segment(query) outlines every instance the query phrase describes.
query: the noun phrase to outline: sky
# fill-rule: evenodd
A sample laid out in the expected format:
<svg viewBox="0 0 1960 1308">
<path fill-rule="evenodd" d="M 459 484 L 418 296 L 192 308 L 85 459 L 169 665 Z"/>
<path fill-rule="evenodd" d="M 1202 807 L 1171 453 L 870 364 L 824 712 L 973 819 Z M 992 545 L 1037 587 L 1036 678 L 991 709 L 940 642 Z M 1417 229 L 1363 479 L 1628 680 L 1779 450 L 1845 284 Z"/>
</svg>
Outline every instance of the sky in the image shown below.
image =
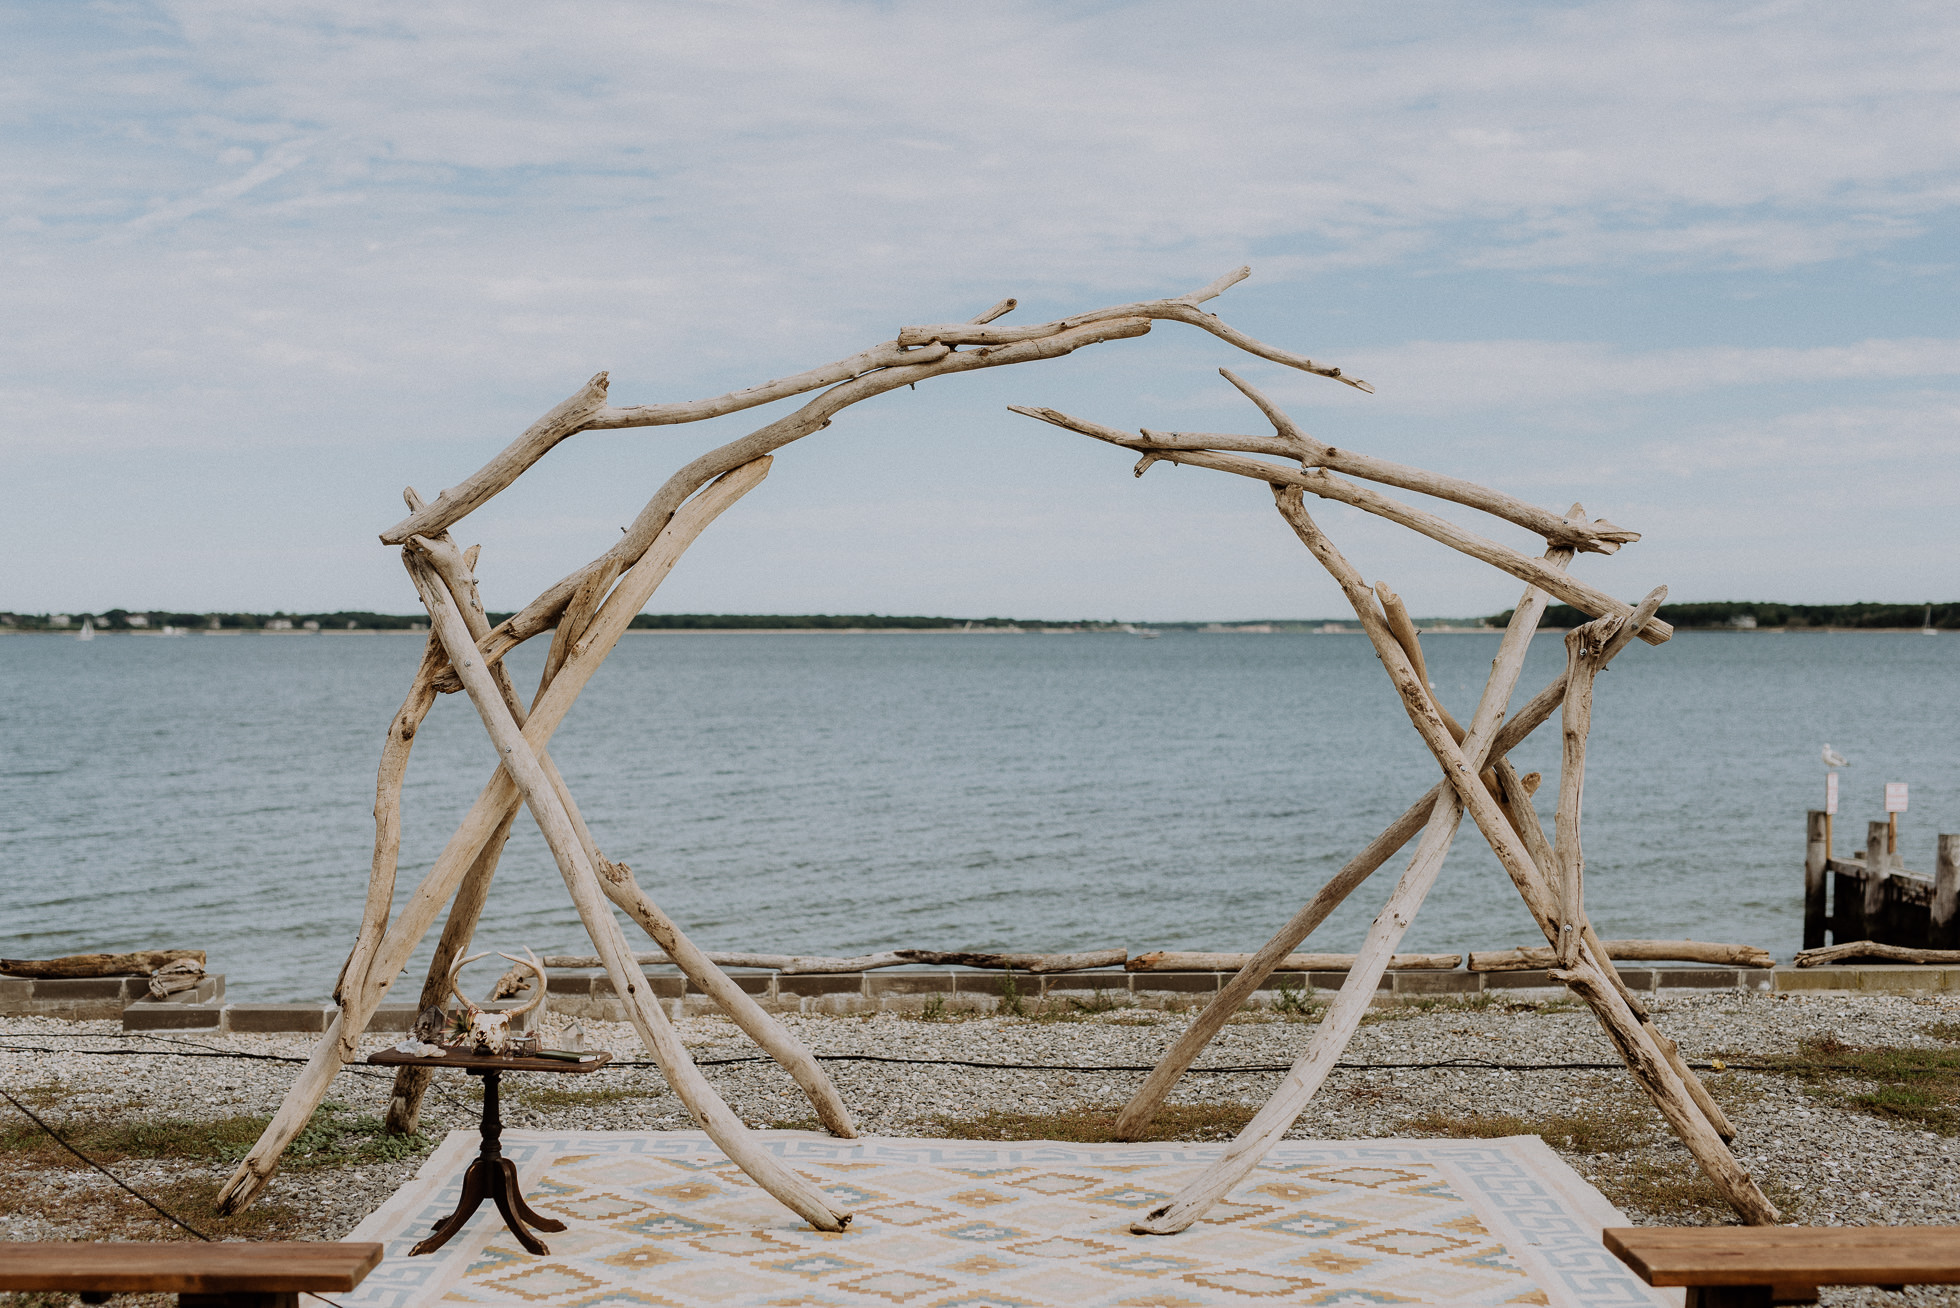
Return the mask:
<svg viewBox="0 0 1960 1308">
<path fill-rule="evenodd" d="M 1253 277 L 1206 306 L 1240 329 L 1370 380 L 1373 396 L 1250 357 L 1178 323 L 1051 361 L 938 380 L 864 403 L 778 456 L 770 478 L 703 536 L 648 608 L 684 612 L 860 612 L 1159 620 L 1342 616 L 1345 606 L 1252 481 L 1167 465 L 1134 480 L 1128 454 L 1006 412 L 1041 404 L 1117 426 L 1260 433 L 1270 428 L 1215 370 L 1241 371 L 1322 441 L 1475 479 L 1558 510 L 1576 501 L 1645 539 L 1575 570 L 1630 600 L 1665 582 L 1676 600 L 1917 601 L 1960 597 L 1960 325 L 1953 310 L 1960 257 L 1960 8 L 1936 3 L 1797 4 L 795 3 L 24 2 L 0 10 L 0 559 L 0 611 L 415 609 L 413 588 L 377 533 L 402 516 L 401 489 L 454 485 L 601 368 L 619 405 L 702 398 L 845 357 L 911 324 L 961 320 L 1012 294 L 1011 325 L 1195 289 L 1243 262 Z M 491 609 L 513 609 L 608 546 L 674 467 L 785 412 L 795 401 L 702 424 L 579 434 L 463 525 Z M 1368 579 L 1388 581 L 1421 614 L 1477 615 L 1511 607 L 1521 587 L 1504 574 L 1348 508 L 1308 505 Z M 1531 538 L 1469 510 L 1427 506 L 1534 554 Z"/>
</svg>

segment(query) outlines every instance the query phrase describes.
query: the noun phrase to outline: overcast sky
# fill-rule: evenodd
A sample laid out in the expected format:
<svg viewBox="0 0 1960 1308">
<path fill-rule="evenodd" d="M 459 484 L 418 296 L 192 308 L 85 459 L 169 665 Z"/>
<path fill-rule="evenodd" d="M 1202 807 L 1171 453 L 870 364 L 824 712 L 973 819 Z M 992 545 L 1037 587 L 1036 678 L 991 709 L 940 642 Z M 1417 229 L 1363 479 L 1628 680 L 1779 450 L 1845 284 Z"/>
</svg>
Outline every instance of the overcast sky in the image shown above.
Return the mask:
<svg viewBox="0 0 1960 1308">
<path fill-rule="evenodd" d="M 1058 360 L 943 380 L 868 402 L 779 456 L 771 478 L 705 535 L 650 607 L 667 611 L 924 613 L 1146 619 L 1338 615 L 1343 605 L 1252 482 L 1161 465 L 1139 482 L 1123 453 L 1005 412 L 1007 403 L 1044 404 L 1117 425 L 1261 432 L 1260 416 L 1215 375 L 1222 364 L 1256 379 L 1322 440 L 1471 477 L 1561 510 L 1574 500 L 1647 538 L 1580 570 L 1628 598 L 1666 581 L 1676 599 L 1949 600 L 1960 596 L 1960 323 L 1955 320 L 1960 154 L 1960 10 L 1949 4 L 887 4 L 141 3 L 17 3 L 0 12 L 5 211 L 0 330 L 0 610 L 413 610 L 413 590 L 376 533 L 402 516 L 400 489 L 450 486 L 601 368 L 617 404 L 695 399 L 820 364 L 889 338 L 900 324 L 962 319 L 1015 294 L 1015 323 L 1190 290 L 1243 262 L 1254 277 L 1210 305 L 1232 324 L 1373 381 L 1375 396 L 1258 361 L 1176 323 Z M 785 411 L 782 405 L 703 425 L 581 434 L 466 524 L 492 608 L 511 608 L 605 548 L 674 466 Z M 1359 566 L 1431 614 L 1487 614 L 1515 601 L 1518 584 L 1429 542 L 1332 506 L 1319 517 Z"/>
</svg>

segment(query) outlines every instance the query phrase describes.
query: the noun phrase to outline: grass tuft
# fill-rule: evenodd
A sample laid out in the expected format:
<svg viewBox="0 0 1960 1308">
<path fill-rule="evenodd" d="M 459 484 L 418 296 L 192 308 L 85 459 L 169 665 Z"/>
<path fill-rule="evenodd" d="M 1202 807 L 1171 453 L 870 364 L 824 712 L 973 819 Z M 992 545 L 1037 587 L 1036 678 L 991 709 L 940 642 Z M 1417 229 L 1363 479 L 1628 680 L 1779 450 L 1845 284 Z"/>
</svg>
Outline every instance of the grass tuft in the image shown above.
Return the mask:
<svg viewBox="0 0 1960 1308">
<path fill-rule="evenodd" d="M 931 1135 L 960 1139 L 1000 1141 L 1050 1140 L 1083 1143 L 1108 1143 L 1114 1141 L 1113 1129 L 1121 1109 L 1110 1105 L 1092 1105 L 1046 1113 L 990 1112 L 973 1117 L 938 1116 Z M 1139 1141 L 1228 1141 L 1251 1120 L 1258 1107 L 1232 1103 L 1215 1104 L 1165 1104 Z"/>
<path fill-rule="evenodd" d="M 1960 1135 L 1960 1049 L 1930 1049 L 1895 1047 L 1857 1048 L 1829 1036 L 1804 1039 L 1797 1053 L 1765 1058 L 1760 1068 L 1804 1081 L 1812 1094 L 1828 1102 L 1897 1123 L 1947 1136 Z"/>
<path fill-rule="evenodd" d="M 1494 1138 L 1534 1134 L 1556 1148 L 1579 1154 L 1621 1153 L 1650 1143 L 1655 1139 L 1653 1114 L 1629 1106 L 1588 1113 L 1554 1114 L 1529 1119 L 1515 1114 L 1453 1114 L 1436 1109 L 1401 1123 L 1400 1129 L 1411 1134 L 1446 1137 Z"/>
</svg>

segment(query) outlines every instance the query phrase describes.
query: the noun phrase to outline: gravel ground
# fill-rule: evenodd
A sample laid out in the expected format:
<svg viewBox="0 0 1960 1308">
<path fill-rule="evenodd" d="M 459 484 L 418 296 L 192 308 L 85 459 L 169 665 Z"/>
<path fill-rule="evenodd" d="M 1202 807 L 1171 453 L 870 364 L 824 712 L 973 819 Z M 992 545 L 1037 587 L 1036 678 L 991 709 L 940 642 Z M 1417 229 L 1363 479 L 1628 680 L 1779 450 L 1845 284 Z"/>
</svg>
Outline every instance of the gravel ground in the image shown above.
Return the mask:
<svg viewBox="0 0 1960 1308">
<path fill-rule="evenodd" d="M 1296 1126 L 1295 1137 L 1338 1138 L 1444 1133 L 1463 1117 L 1516 1115 L 1641 1224 L 1725 1220 L 1692 1191 L 1692 1161 L 1622 1071 L 1379 1066 L 1338 1070 Z M 1836 1103 L 1864 1086 L 1807 1082 L 1784 1074 L 1734 1068 L 1704 1075 L 1740 1130 L 1735 1152 L 1792 1222 L 1851 1224 L 1960 1224 L 1960 1141 Z M 221 1052 L 304 1059 L 312 1039 L 302 1036 L 125 1036 L 115 1024 L 0 1018 L 0 1085 L 67 1133 L 169 1120 L 208 1123 L 272 1113 L 297 1069 L 289 1062 L 202 1056 Z M 334 1085 L 343 1150 L 368 1142 L 350 1161 L 283 1170 L 244 1220 L 219 1222 L 208 1200 L 230 1168 L 217 1158 L 146 1156 L 169 1148 L 127 1147 L 110 1166 L 134 1187 L 213 1233 L 272 1238 L 338 1239 L 414 1172 L 421 1155 L 378 1157 L 356 1119 L 383 1111 L 390 1078 L 382 1069 L 349 1068 Z M 1024 1063 L 1149 1064 L 1175 1037 L 1187 1015 L 1146 1008 L 1054 1018 L 959 1015 L 933 1022 L 889 1013 L 871 1017 L 786 1016 L 783 1020 L 817 1052 Z M 1733 1063 L 1798 1053 L 1802 1041 L 1832 1040 L 1857 1048 L 1954 1049 L 1930 1028 L 1960 1019 L 1960 999 L 1680 993 L 1659 999 L 1655 1017 L 1692 1061 Z M 867 1135 L 947 1134 L 992 1112 L 1042 1114 L 1120 1105 L 1141 1081 L 1140 1073 L 1024 1071 L 840 1062 L 828 1066 Z M 1364 1064 L 1613 1062 L 1590 1013 L 1548 993 L 1516 992 L 1499 1002 L 1448 1002 L 1375 1011 L 1350 1047 L 1347 1061 Z M 0 1215 L 0 1240 L 181 1237 L 94 1171 L 50 1157 L 20 1113 L 0 1102 L 0 1180 L 10 1196 Z M 684 1129 L 692 1124 L 654 1068 L 620 1068 L 585 1078 L 514 1074 L 505 1079 L 505 1123 L 518 1129 Z M 756 1126 L 814 1125 L 794 1084 L 770 1063 L 707 1067 L 707 1075 L 739 1114 Z M 1211 1066 L 1287 1064 L 1304 1048 L 1315 1016 L 1244 1013 L 1225 1029 L 1202 1062 Z M 1277 1072 L 1187 1076 L 1174 1103 L 1257 1106 L 1279 1081 Z M 426 1100 L 422 1128 L 428 1136 L 475 1125 L 473 1082 L 444 1074 Z M 754 1053 L 732 1025 L 712 1017 L 683 1021 L 683 1036 L 701 1061 Z M 1917 1302 L 1960 1305 L 1956 1289 L 1825 1291 L 1826 1304 Z M 586 1022 L 588 1038 L 624 1058 L 639 1057 L 631 1028 Z"/>
</svg>

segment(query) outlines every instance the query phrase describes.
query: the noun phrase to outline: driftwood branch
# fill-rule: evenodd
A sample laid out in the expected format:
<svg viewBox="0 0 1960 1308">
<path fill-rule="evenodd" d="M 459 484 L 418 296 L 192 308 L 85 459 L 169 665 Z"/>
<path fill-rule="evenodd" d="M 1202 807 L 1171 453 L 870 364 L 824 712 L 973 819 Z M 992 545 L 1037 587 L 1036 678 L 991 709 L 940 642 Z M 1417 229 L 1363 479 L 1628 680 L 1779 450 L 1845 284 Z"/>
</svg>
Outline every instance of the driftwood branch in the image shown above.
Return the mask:
<svg viewBox="0 0 1960 1308">
<path fill-rule="evenodd" d="M 1032 973 L 1059 973 L 1123 965 L 1128 957 L 1125 948 L 1070 954 L 1014 954 L 901 950 L 896 952 L 908 962 L 941 966 L 962 966 L 983 969 L 1022 971 Z"/>
<path fill-rule="evenodd" d="M 1158 951 L 1131 958 L 1125 966 L 1130 972 L 1175 971 L 1237 971 L 1244 968 L 1256 957 L 1252 954 Z M 1352 954 L 1288 954 L 1271 967 L 1270 971 L 1309 972 L 1347 972 L 1355 966 L 1358 955 Z M 1395 954 L 1387 962 L 1388 970 L 1452 970 L 1463 962 L 1462 954 Z"/>
<path fill-rule="evenodd" d="M 1601 941 L 1605 956 L 1617 961 L 1682 962 L 1767 969 L 1775 966 L 1774 957 L 1756 946 L 1711 942 L 1625 939 Z M 1471 951 L 1467 969 L 1474 972 L 1498 972 L 1542 969 L 1554 966 L 1555 952 L 1547 947 L 1524 947 L 1502 951 Z M 1960 961 L 1960 952 L 1956 952 L 1954 961 Z"/>
<path fill-rule="evenodd" d="M 194 961 L 200 968 L 207 962 L 205 950 L 165 949 L 116 954 L 98 953 L 63 956 L 49 959 L 0 959 L 0 975 L 39 979 L 62 979 L 136 975 L 148 976 L 173 963 L 185 960 Z"/>
<path fill-rule="evenodd" d="M 1044 408 L 1008 406 L 1013 411 L 1166 461 L 1231 473 L 1273 485 L 1292 488 L 1355 507 L 1407 527 L 1535 586 L 1592 617 L 1631 616 L 1632 608 L 1616 598 L 1525 555 L 1438 516 L 1349 481 L 1323 468 L 1298 469 L 1229 453 L 1154 447 L 1137 435 Z M 1673 635 L 1673 626 L 1653 617 L 1639 629 L 1639 637 L 1650 644 L 1662 644 Z M 1567 532 L 1547 534 L 1550 542 L 1558 545 Z"/>
<path fill-rule="evenodd" d="M 1865 940 L 1802 951 L 1795 956 L 1795 965 L 1800 968 L 1809 968 L 1859 959 L 1875 959 L 1897 963 L 1935 965 L 1960 965 L 1960 950 L 1944 950 L 1909 948 Z"/>
</svg>

